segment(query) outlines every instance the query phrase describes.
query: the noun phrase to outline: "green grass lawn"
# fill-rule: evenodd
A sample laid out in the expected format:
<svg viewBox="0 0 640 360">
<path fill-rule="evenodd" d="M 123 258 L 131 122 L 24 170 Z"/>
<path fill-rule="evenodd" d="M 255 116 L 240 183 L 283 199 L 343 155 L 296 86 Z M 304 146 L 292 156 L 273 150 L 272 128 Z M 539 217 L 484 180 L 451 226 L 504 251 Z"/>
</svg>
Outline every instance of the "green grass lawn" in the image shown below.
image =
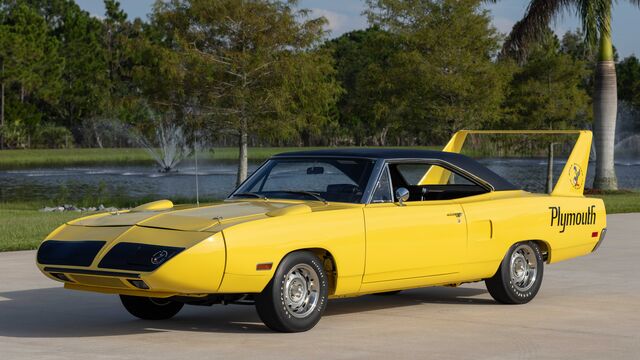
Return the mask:
<svg viewBox="0 0 640 360">
<path fill-rule="evenodd" d="M 608 214 L 623 213 L 636 212 L 640 212 L 640 192 L 628 191 L 618 191 L 620 192 L 586 195 L 589 197 L 595 197 L 604 199 L 606 209 Z"/>
<path fill-rule="evenodd" d="M 40 205 L 33 203 L 8 203 L 0 205 L 0 252 L 35 249 L 44 238 L 48 234 L 58 226 L 63 223 L 78 217 L 87 215 L 87 213 L 68 212 L 60 213 L 47 213 L 39 211 Z M 640 212 L 640 192 L 623 192 L 614 194 L 592 195 L 588 196 L 604 198 L 608 214 L 632 212 Z"/>
<path fill-rule="evenodd" d="M 81 214 L 72 212 L 56 213 L 45 213 L 22 205 L 0 204 L 0 251 L 10 251 L 35 249 L 44 238 L 48 234 L 58 226 L 70 220 L 81 216 Z"/>
</svg>

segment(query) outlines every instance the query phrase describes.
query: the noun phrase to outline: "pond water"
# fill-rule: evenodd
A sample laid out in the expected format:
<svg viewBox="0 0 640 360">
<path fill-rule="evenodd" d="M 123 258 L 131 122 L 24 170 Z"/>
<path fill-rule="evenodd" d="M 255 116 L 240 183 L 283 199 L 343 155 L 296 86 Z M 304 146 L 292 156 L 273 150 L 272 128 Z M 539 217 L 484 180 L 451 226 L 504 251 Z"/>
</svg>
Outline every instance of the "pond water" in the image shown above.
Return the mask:
<svg viewBox="0 0 640 360">
<path fill-rule="evenodd" d="M 7 170 L 0 171 L 0 201 L 38 201 L 47 202 L 66 201 L 71 202 L 84 199 L 120 197 L 125 198 L 166 198 L 171 199 L 182 198 L 195 199 L 195 168 L 193 163 L 186 162 L 175 173 L 158 173 L 153 165 L 68 167 Z M 546 179 L 546 159 L 531 158 L 518 159 L 492 158 L 479 160 L 491 169 L 525 190 L 543 193 Z M 201 199 L 222 199 L 229 195 L 235 187 L 236 171 L 236 163 L 210 162 L 199 165 L 199 186 Z M 616 164 L 619 186 L 625 189 L 640 189 L 640 161 L 638 162 L 621 162 Z M 587 175 L 587 185 L 592 185 L 595 163 L 590 163 Z M 565 160 L 558 159 L 554 164 L 555 180 L 561 171 Z M 258 167 L 260 163 L 251 163 L 249 167 L 250 172 Z"/>
<path fill-rule="evenodd" d="M 0 201 L 37 201 L 44 200 L 73 202 L 84 199 L 99 198 L 165 198 L 172 199 L 181 198 L 196 199 L 195 168 L 192 164 L 186 163 L 175 172 L 167 173 L 159 173 L 155 165 L 93 166 L 4 170 L 0 172 Z M 231 193 L 235 187 L 237 165 L 233 163 L 215 163 L 199 165 L 199 188 L 201 199 L 222 199 Z M 250 164 L 249 171 L 253 171 L 260 164 Z"/>
</svg>

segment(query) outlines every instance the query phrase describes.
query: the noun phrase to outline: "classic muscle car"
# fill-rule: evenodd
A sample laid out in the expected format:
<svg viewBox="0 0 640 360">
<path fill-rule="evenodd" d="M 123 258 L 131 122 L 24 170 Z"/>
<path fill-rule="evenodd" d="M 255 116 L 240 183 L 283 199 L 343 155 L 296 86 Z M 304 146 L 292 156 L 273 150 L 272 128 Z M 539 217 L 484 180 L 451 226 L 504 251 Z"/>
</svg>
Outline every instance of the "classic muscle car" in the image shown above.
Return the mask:
<svg viewBox="0 0 640 360">
<path fill-rule="evenodd" d="M 203 305 L 234 303 L 254 304 L 265 325 L 276 331 L 293 332 L 309 330 L 320 320 L 329 299 L 379 293 L 388 293 L 414 288 L 484 281 L 492 297 L 499 303 L 520 304 L 533 300 L 540 288 L 545 265 L 594 252 L 604 238 L 607 223 L 603 201 L 582 196 L 592 135 L 589 131 L 557 131 L 580 135 L 551 194 L 539 194 L 523 191 L 476 161 L 459 153 L 466 135 L 475 131 L 457 132 L 443 151 L 400 149 L 344 149 L 292 152 L 273 156 L 261 166 L 222 203 L 198 207 L 174 206 L 168 199 L 146 204 L 125 212 L 101 213 L 71 221 L 54 230 L 39 247 L 36 264 L 47 277 L 64 283 L 65 288 L 119 295 L 125 308 L 134 316 L 144 319 L 167 319 L 177 314 L 184 304 Z"/>
</svg>

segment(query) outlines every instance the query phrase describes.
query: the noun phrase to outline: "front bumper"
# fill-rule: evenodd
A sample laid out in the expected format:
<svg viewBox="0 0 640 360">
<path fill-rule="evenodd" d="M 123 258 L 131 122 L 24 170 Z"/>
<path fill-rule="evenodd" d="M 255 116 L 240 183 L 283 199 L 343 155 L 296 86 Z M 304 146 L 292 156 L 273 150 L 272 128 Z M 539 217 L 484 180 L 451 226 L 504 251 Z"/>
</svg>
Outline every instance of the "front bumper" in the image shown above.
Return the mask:
<svg viewBox="0 0 640 360">
<path fill-rule="evenodd" d="M 45 275 L 54 280 L 64 282 L 66 288 L 99 292 L 154 297 L 166 297 L 180 295 L 189 296 L 216 293 L 220 287 L 225 267 L 225 244 L 221 233 L 210 233 L 179 231 L 138 227 L 125 228 L 117 234 L 113 234 L 113 229 L 107 231 L 102 228 L 69 226 L 67 230 L 63 229 L 57 232 L 42 244 L 38 252 L 38 266 Z M 93 240 L 76 240 L 80 238 Z"/>
</svg>

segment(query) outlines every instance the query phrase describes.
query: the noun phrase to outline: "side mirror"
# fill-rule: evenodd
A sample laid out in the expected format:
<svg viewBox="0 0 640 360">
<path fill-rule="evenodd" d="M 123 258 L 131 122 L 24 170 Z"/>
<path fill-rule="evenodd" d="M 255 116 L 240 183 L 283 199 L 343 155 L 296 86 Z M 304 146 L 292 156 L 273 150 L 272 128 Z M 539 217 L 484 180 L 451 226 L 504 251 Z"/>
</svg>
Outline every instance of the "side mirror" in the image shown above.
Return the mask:
<svg viewBox="0 0 640 360">
<path fill-rule="evenodd" d="M 399 187 L 395 192 L 395 196 L 400 206 L 404 206 L 404 202 L 408 200 L 410 196 L 410 191 L 403 187 Z"/>
</svg>

